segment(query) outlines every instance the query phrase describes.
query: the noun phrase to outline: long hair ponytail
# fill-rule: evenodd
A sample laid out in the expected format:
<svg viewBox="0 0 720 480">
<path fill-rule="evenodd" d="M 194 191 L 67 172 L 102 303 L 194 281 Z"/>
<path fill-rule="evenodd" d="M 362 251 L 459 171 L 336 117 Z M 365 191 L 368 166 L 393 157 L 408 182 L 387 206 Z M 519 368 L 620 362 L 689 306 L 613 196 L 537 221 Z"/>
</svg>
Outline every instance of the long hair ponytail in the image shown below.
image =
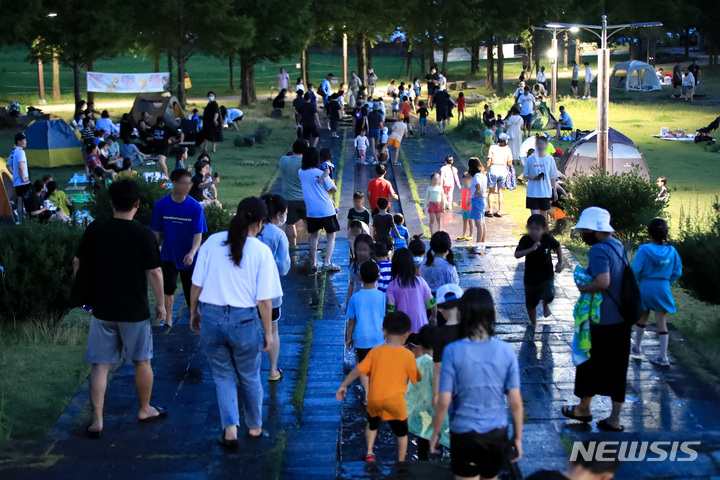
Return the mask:
<svg viewBox="0 0 720 480">
<path fill-rule="evenodd" d="M 249 197 L 242 200 L 238 205 L 236 214 L 231 221 L 228 230 L 228 237 L 226 243 L 230 248 L 230 255 L 235 265 L 240 266 L 242 260 L 243 250 L 248 234 L 249 226 L 253 224 L 266 219 L 267 215 L 267 208 L 265 204 L 261 199 L 254 197 Z"/>
</svg>

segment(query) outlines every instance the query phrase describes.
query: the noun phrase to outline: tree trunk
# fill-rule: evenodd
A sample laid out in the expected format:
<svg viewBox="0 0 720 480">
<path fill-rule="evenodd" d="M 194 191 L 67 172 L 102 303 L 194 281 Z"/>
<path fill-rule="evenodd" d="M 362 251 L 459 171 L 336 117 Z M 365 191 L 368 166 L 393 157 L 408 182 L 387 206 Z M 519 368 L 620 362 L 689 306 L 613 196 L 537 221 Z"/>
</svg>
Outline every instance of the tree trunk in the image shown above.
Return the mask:
<svg viewBox="0 0 720 480">
<path fill-rule="evenodd" d="M 250 97 L 253 102 L 257 101 L 257 98 L 255 86 L 255 63 L 251 62 L 249 69 L 249 93 Z"/>
<path fill-rule="evenodd" d="M 234 79 L 233 58 L 234 54 L 230 54 L 228 58 L 229 66 L 229 80 L 230 90 L 234 92 Z"/>
<path fill-rule="evenodd" d="M 185 68 L 185 60 L 184 62 L 182 51 L 179 49 L 177 61 L 177 76 L 178 80 L 177 89 L 177 96 L 180 106 L 184 109 L 186 105 L 186 94 L 184 78 Z"/>
<path fill-rule="evenodd" d="M 304 80 L 304 85 L 305 83 L 306 88 L 309 88 L 308 83 L 309 85 L 311 72 L 310 67 L 310 53 L 309 49 L 306 49 L 304 53 L 304 64 L 303 64 L 306 76 Z"/>
<path fill-rule="evenodd" d="M 367 69 L 366 56 L 367 52 L 366 47 L 366 43 L 363 35 L 359 33 L 356 37 L 356 46 L 357 68 L 358 74 L 361 75 L 361 78 L 365 78 L 366 73 Z"/>
<path fill-rule="evenodd" d="M 471 74 L 477 74 L 479 71 L 479 46 L 478 42 L 473 42 L 471 46 Z"/>
<path fill-rule="evenodd" d="M 78 63 L 74 63 L 73 67 L 74 97 L 76 105 L 82 100 L 80 88 L 80 71 Z"/>
<path fill-rule="evenodd" d="M 240 52 L 240 71 L 241 79 L 240 83 L 241 93 L 241 99 L 240 104 L 243 106 L 249 106 L 254 97 L 253 74 L 253 64 L 251 56 L 248 52 Z"/>
<path fill-rule="evenodd" d="M 168 90 L 171 94 L 174 90 L 173 81 L 173 58 L 172 53 L 170 49 L 169 48 L 167 54 L 168 67 L 168 71 L 169 77 L 168 82 L 169 90 Z"/>
<path fill-rule="evenodd" d="M 153 59 L 153 64 L 154 72 L 157 73 L 160 71 L 160 55 L 155 55 Z"/>
<path fill-rule="evenodd" d="M 306 62 L 307 50 L 302 50 L 300 60 L 300 66 L 301 70 L 300 72 L 300 76 L 302 79 L 303 83 L 306 87 L 307 90 L 307 73 Z"/>
<path fill-rule="evenodd" d="M 89 71 L 93 71 L 93 59 L 91 58 L 86 61 L 86 70 Z M 94 92 L 87 92 L 87 102 L 90 103 L 94 103 Z"/>
<path fill-rule="evenodd" d="M 497 39 L 498 49 L 497 74 L 497 87 L 496 91 L 501 94 L 504 92 L 504 88 L 503 84 L 504 80 L 504 63 L 503 40 L 500 38 Z"/>
<path fill-rule="evenodd" d="M 577 66 L 581 64 L 580 45 L 580 41 L 577 37 L 575 40 L 575 55 L 574 55 Z"/>
<path fill-rule="evenodd" d="M 442 61 L 441 72 L 445 75 L 447 71 L 448 53 L 448 48 L 444 46 L 442 53 Z"/>
<path fill-rule="evenodd" d="M 686 28 L 685 31 L 684 52 L 684 58 L 687 60 L 690 56 L 689 51 L 690 53 L 690 39 L 689 28 Z"/>
<path fill-rule="evenodd" d="M 487 41 L 487 51 L 486 74 L 486 88 L 494 88 L 495 84 L 494 77 L 494 57 L 493 52 L 494 42 L 493 37 L 494 36 L 490 35 Z"/>
<path fill-rule="evenodd" d="M 421 72 L 423 72 L 423 73 L 427 71 L 426 66 L 426 55 L 424 49 L 421 48 L 421 60 L 420 58 L 421 64 Z"/>
<path fill-rule="evenodd" d="M 373 48 L 369 40 L 365 40 L 365 54 L 367 66 L 367 68 L 373 68 Z"/>
<path fill-rule="evenodd" d="M 411 76 L 412 74 L 412 58 L 413 56 L 412 51 L 410 46 L 408 46 L 408 48 L 406 60 L 407 65 L 406 68 L 406 76 L 408 80 L 412 80 Z"/>
</svg>

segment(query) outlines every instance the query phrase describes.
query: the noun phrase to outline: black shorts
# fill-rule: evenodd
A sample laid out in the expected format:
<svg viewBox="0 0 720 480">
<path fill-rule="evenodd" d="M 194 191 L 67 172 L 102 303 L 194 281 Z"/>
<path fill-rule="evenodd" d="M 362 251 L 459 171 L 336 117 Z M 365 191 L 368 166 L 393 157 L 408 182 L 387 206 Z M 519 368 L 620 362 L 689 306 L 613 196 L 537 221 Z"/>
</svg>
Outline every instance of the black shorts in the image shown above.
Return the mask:
<svg viewBox="0 0 720 480">
<path fill-rule="evenodd" d="M 399 420 L 389 420 L 387 421 L 393 433 L 397 437 L 403 437 L 407 436 L 409 431 L 407 419 L 401 421 Z M 369 429 L 376 432 L 379 428 L 382 420 L 381 417 L 371 417 L 368 413 L 368 425 Z"/>
<path fill-rule="evenodd" d="M 153 144 L 153 153 L 156 155 L 161 155 L 166 157 L 168 156 L 169 148 L 168 146 L 163 144 L 157 145 L 158 144 Z"/>
<path fill-rule="evenodd" d="M 287 202 L 288 206 L 288 210 L 286 224 L 293 225 L 300 220 L 307 220 L 306 203 L 302 200 L 292 200 Z"/>
<path fill-rule="evenodd" d="M 673 88 L 683 87 L 682 86 L 682 81 L 677 81 L 673 80 Z"/>
<path fill-rule="evenodd" d="M 359 363 L 363 361 L 370 351 L 372 349 L 366 348 L 368 349 L 362 348 L 356 348 L 355 351 L 358 364 Z"/>
<path fill-rule="evenodd" d="M 454 474 L 461 477 L 471 477 L 494 478 L 498 475 L 507 456 L 509 444 L 507 428 L 500 428 L 481 434 L 474 432 L 459 434 L 451 433 L 450 440 L 451 467 Z"/>
<path fill-rule="evenodd" d="M 526 197 L 526 208 L 531 210 L 550 211 L 550 204 L 551 198 L 540 198 Z"/>
<path fill-rule="evenodd" d="M 326 217 L 320 218 L 307 217 L 307 229 L 308 233 L 315 233 L 320 230 L 324 230 L 328 234 L 337 232 L 340 230 L 340 226 L 338 222 L 337 215 L 334 215 Z"/>
<path fill-rule="evenodd" d="M 554 300 L 555 296 L 554 280 L 552 279 L 536 284 L 525 284 L 526 307 L 533 310 L 542 301 L 546 304 L 550 303 Z"/>
<path fill-rule="evenodd" d="M 571 86 L 573 87 L 577 87 L 578 85 L 578 80 L 571 80 Z"/>
<path fill-rule="evenodd" d="M 281 315 L 281 307 L 274 307 L 272 310 L 271 318 L 272 322 L 275 322 L 279 320 Z"/>
<path fill-rule="evenodd" d="M 177 277 L 180 276 L 181 283 L 187 304 L 190 305 L 190 291 L 192 279 L 193 269 L 187 270 L 178 270 L 173 261 L 163 261 L 162 268 L 164 294 L 170 296 L 175 294 L 177 283 Z"/>
<path fill-rule="evenodd" d="M 23 185 L 19 185 L 14 187 L 16 195 L 19 198 L 23 198 L 30 189 L 31 185 L 30 183 Z"/>
<path fill-rule="evenodd" d="M 319 133 L 316 125 L 311 125 L 313 126 L 303 126 L 302 129 L 303 133 L 303 137 L 305 140 L 309 140 L 312 138 L 317 138 L 319 137 Z"/>
<path fill-rule="evenodd" d="M 339 123 L 339 120 L 330 120 L 330 125 L 331 131 L 337 131 Z"/>
</svg>

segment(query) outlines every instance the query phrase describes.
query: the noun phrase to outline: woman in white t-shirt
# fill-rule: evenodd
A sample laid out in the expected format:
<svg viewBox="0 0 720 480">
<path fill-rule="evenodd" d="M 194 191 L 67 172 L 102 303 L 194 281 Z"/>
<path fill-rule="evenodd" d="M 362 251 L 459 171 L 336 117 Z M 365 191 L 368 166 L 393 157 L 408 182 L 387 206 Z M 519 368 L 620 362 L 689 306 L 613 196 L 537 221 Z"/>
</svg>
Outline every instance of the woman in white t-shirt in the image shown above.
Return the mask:
<svg viewBox="0 0 720 480">
<path fill-rule="evenodd" d="M 555 161 L 552 155 L 546 153 L 548 144 L 547 137 L 543 135 L 538 135 L 535 142 L 536 146 L 534 154 L 526 159 L 525 164 L 524 176 L 527 181 L 527 189 L 526 208 L 531 210 L 531 214 L 537 214 L 546 215 L 550 208 L 551 201 L 557 201 L 557 191 L 555 187 L 555 183 L 559 175 Z"/>
<path fill-rule="evenodd" d="M 287 90 L 288 88 L 289 78 L 289 74 L 286 72 L 284 68 L 280 68 L 280 70 L 278 76 L 277 75 L 278 81 L 278 91 L 282 91 L 283 89 Z"/>
<path fill-rule="evenodd" d="M 217 441 L 225 448 L 237 448 L 239 419 L 238 382 L 240 386 L 242 405 L 249 436 L 256 438 L 268 437 L 267 432 L 262 429 L 262 411 L 263 389 L 260 377 L 261 353 L 272 347 L 272 299 L 283 295 L 277 268 L 271 250 L 256 237 L 262 229 L 267 216 L 267 209 L 264 202 L 258 198 L 250 197 L 241 201 L 227 231 L 211 235 L 199 250 L 192 279 L 191 300 L 191 329 L 200 336 L 208 358 L 216 388 L 223 432 Z M 260 339 L 261 329 L 264 334 L 264 346 Z"/>
<path fill-rule="evenodd" d="M 304 151 L 301 166 L 298 173 L 301 183 L 307 214 L 307 228 L 309 235 L 309 242 L 311 265 L 311 272 L 325 271 L 336 272 L 341 268 L 333 264 L 332 259 L 336 234 L 340 229 L 337 217 L 337 210 L 331 196 L 338 190 L 330 176 L 329 168 L 324 171 L 319 168 L 319 154 L 317 148 L 309 147 Z M 320 269 L 317 264 L 317 247 L 320 229 L 326 232 L 326 252 L 324 265 Z"/>
<path fill-rule="evenodd" d="M 488 188 L 489 192 L 488 201 L 488 208 L 495 218 L 503 215 L 502 210 L 502 206 L 504 198 L 504 191 L 511 164 L 512 166 L 513 157 L 511 149 L 507 144 L 509 137 L 507 134 L 503 133 L 498 136 L 498 141 L 497 145 L 493 145 L 489 148 L 487 165 L 488 169 Z M 493 214 L 494 198 L 497 192 L 497 208 Z"/>
</svg>

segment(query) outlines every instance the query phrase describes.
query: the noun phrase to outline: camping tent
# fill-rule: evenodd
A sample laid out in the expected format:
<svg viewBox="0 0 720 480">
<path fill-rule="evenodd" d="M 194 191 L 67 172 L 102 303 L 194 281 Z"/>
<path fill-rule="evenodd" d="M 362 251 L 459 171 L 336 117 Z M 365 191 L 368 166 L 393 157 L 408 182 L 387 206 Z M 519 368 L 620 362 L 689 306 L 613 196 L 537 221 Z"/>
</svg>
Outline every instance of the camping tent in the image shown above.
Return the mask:
<svg viewBox="0 0 720 480">
<path fill-rule="evenodd" d="M 180 127 L 180 123 L 175 119 L 179 118 L 182 119 L 186 118 L 183 110 L 178 108 L 177 116 L 173 109 L 173 105 L 179 103 L 176 97 L 172 96 L 162 97 L 164 96 L 151 96 L 144 94 L 137 96 L 134 102 L 131 113 L 132 119 L 136 126 L 139 121 L 144 110 L 150 115 L 150 124 L 154 125 L 158 117 L 164 117 L 167 125 L 176 128 Z"/>
<path fill-rule="evenodd" d="M 25 130 L 27 141 L 26 153 L 29 167 L 50 168 L 71 165 L 85 165 L 81 149 L 81 143 L 76 132 L 62 120 L 48 120 L 46 121 L 36 121 Z"/>
<path fill-rule="evenodd" d="M 627 91 L 658 91 L 662 89 L 661 85 L 654 68 L 649 64 L 642 62 L 633 60 L 616 64 L 613 72 L 610 78 L 610 87 L 613 88 L 623 89 Z"/>
<path fill-rule="evenodd" d="M 646 161 L 632 140 L 614 129 L 609 128 L 609 138 L 608 161 L 613 173 L 622 173 L 629 172 L 637 167 L 641 176 L 647 179 L 649 178 L 649 172 Z M 563 154 L 558 166 L 559 170 L 566 176 L 570 176 L 577 172 L 582 173 L 591 173 L 593 168 L 597 165 L 597 130 L 581 138 Z"/>
<path fill-rule="evenodd" d="M 7 170 L 5 161 L 0 157 L 0 178 L 3 180 L 0 183 L 0 223 L 12 223 L 14 220 L 11 202 L 15 200 L 15 193 L 11 173 Z"/>
</svg>

